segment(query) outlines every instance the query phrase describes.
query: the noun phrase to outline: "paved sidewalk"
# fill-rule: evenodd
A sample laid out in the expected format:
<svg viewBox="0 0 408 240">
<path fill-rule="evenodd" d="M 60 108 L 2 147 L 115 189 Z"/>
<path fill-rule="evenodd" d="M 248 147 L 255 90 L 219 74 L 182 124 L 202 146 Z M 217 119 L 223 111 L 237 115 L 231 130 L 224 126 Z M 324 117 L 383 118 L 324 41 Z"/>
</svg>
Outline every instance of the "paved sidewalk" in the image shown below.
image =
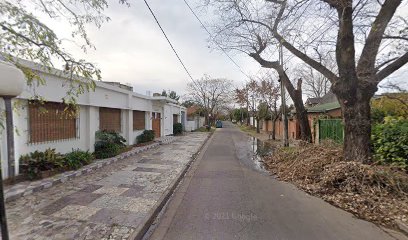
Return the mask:
<svg viewBox="0 0 408 240">
<path fill-rule="evenodd" d="M 45 190 L 28 195 L 7 203 L 7 215 L 11 239 L 127 239 L 141 223 L 143 219 L 190 160 L 192 155 L 197 152 L 207 137 L 208 133 L 191 133 L 170 144 L 160 146 L 101 168 L 87 175 L 77 177 L 71 181 L 62 183 Z"/>
</svg>

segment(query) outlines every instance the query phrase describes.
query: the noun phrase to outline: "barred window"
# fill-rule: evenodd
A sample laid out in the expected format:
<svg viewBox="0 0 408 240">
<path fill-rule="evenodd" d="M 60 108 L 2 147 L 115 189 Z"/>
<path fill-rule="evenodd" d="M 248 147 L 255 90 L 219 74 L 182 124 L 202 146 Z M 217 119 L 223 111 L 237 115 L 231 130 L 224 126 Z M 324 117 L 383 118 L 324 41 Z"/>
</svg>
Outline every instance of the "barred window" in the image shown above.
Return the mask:
<svg viewBox="0 0 408 240">
<path fill-rule="evenodd" d="M 99 110 L 100 130 L 106 130 L 118 132 L 121 132 L 121 111 L 120 109 L 108 108 L 100 107 Z"/>
<path fill-rule="evenodd" d="M 79 116 L 77 116 L 76 112 L 68 109 L 66 105 L 62 103 L 48 102 L 42 104 L 35 101 L 30 101 L 28 106 L 29 136 L 29 143 L 38 143 L 71 139 L 79 137 Z"/>
<path fill-rule="evenodd" d="M 133 113 L 133 130 L 141 130 L 145 129 L 145 113 L 144 111 L 140 111 L 134 110 Z"/>
</svg>

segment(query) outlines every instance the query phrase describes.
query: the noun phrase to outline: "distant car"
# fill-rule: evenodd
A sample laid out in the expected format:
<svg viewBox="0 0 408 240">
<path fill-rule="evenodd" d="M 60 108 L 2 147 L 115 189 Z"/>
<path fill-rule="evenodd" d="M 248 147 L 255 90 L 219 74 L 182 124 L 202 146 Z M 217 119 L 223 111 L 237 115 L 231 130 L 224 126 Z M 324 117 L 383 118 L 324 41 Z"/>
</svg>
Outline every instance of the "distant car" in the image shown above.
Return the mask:
<svg viewBox="0 0 408 240">
<path fill-rule="evenodd" d="M 222 128 L 222 121 L 218 120 L 216 122 L 216 128 Z"/>
</svg>

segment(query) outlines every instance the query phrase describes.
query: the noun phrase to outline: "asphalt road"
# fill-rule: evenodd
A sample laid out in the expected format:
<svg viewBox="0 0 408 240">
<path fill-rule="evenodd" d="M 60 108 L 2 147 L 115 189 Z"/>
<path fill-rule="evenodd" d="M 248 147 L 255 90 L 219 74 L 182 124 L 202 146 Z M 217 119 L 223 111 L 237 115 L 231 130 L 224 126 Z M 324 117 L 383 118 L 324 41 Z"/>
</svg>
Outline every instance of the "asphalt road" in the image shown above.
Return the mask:
<svg viewBox="0 0 408 240">
<path fill-rule="evenodd" d="M 199 158 L 190 171 L 183 182 L 170 201 L 166 210 L 161 217 L 149 239 L 183 240 L 188 239 L 195 240 L 220 239 L 224 240 L 233 239 L 265 239 L 270 240 L 311 239 L 315 240 L 326 239 L 386 240 L 395 238 L 372 223 L 357 219 L 350 214 L 328 204 L 297 189 L 293 185 L 281 182 L 252 166 L 251 153 L 248 136 L 226 123 L 223 128 L 217 130 Z M 406 238 L 400 234 L 401 240 Z"/>
</svg>

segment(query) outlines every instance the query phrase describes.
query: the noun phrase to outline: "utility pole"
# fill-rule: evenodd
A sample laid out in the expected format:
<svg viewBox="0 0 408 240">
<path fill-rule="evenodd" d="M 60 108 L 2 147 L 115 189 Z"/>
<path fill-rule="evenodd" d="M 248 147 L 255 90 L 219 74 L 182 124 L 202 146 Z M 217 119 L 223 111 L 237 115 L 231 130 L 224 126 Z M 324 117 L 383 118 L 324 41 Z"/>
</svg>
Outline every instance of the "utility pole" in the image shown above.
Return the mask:
<svg viewBox="0 0 408 240">
<path fill-rule="evenodd" d="M 251 95 L 252 101 L 252 119 L 253 117 L 252 122 L 254 128 L 255 126 L 255 107 L 254 94 Z"/>
<path fill-rule="evenodd" d="M 288 135 L 288 120 L 286 110 L 286 98 L 285 94 L 286 92 L 283 83 L 282 79 L 280 82 L 281 88 L 281 93 L 282 111 L 282 117 L 284 129 L 283 134 L 283 145 L 284 147 L 288 147 L 289 146 Z M 282 44 L 280 44 L 279 49 L 279 57 L 280 63 L 283 69 L 283 53 Z"/>
</svg>

